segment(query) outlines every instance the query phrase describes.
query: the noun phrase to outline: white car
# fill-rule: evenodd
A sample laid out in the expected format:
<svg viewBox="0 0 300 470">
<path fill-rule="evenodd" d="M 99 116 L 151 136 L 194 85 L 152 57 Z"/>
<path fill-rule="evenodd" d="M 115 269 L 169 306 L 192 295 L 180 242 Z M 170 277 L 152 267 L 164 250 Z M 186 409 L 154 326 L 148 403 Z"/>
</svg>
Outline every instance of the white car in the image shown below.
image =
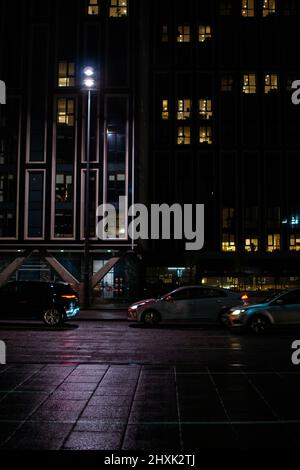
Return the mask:
<svg viewBox="0 0 300 470">
<path fill-rule="evenodd" d="M 227 313 L 230 308 L 234 306 L 243 305 L 247 302 L 248 298 L 247 294 L 242 294 L 219 288 L 215 288 L 196 286 L 188 286 L 179 288 L 157 299 L 148 299 L 132 304 L 128 309 L 128 320 L 133 321 L 142 322 L 148 325 L 154 325 L 161 322 L 174 321 L 204 321 L 202 322 L 225 323 L 227 320 Z"/>
</svg>

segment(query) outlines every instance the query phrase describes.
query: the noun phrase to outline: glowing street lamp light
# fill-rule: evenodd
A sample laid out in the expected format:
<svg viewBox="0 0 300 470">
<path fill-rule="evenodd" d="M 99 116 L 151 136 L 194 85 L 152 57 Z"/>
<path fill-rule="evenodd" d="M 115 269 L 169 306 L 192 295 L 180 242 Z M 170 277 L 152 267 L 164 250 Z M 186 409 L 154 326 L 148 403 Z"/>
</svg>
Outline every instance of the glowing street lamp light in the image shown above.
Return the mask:
<svg viewBox="0 0 300 470">
<path fill-rule="evenodd" d="M 89 216 L 90 210 L 90 147 L 91 113 L 91 91 L 96 90 L 95 69 L 90 66 L 86 66 L 83 71 L 82 89 L 88 91 L 87 123 L 86 140 L 86 167 L 85 190 L 85 233 L 84 256 L 84 301 L 85 307 L 89 307 L 90 303 L 90 266 L 89 253 L 90 231 L 90 220 Z"/>
</svg>

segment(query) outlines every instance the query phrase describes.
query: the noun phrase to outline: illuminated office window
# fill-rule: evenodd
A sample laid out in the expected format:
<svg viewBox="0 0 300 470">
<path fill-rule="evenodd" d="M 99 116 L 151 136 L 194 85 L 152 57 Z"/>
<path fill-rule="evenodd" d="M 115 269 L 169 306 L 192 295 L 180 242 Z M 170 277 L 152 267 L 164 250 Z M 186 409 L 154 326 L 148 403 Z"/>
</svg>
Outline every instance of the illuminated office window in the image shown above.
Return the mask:
<svg viewBox="0 0 300 470">
<path fill-rule="evenodd" d="M 163 99 L 162 102 L 162 120 L 168 120 L 169 118 L 169 106 L 168 101 L 167 99 Z"/>
<path fill-rule="evenodd" d="M 267 237 L 267 252 L 272 252 L 280 250 L 280 234 L 269 234 Z"/>
<path fill-rule="evenodd" d="M 294 234 L 290 235 L 290 240 L 289 247 L 290 251 L 300 251 L 300 233 L 296 234 Z"/>
<path fill-rule="evenodd" d="M 87 11 L 88 15 L 95 16 L 99 15 L 99 1 L 97 0 L 88 0 L 88 7 Z"/>
<path fill-rule="evenodd" d="M 210 126 L 201 126 L 199 132 L 199 143 L 202 144 L 207 144 L 211 145 L 212 143 L 212 127 Z"/>
<path fill-rule="evenodd" d="M 230 207 L 226 207 L 222 209 L 222 228 L 225 229 L 230 229 L 233 227 L 234 223 L 235 209 Z"/>
<path fill-rule="evenodd" d="M 190 26 L 188 25 L 180 25 L 178 26 L 177 35 L 177 42 L 182 43 L 186 42 L 190 42 Z"/>
<path fill-rule="evenodd" d="M 265 17 L 269 15 L 275 14 L 276 12 L 276 0 L 262 0 L 263 2 L 263 16 Z"/>
<path fill-rule="evenodd" d="M 242 0 L 242 16 L 245 17 L 254 17 L 255 15 L 254 4 L 254 0 Z"/>
<path fill-rule="evenodd" d="M 56 202 L 72 202 L 73 200 L 73 178 L 72 174 L 65 174 L 61 173 L 56 175 L 56 192 L 55 194 L 56 198 Z"/>
<path fill-rule="evenodd" d="M 61 87 L 74 87 L 75 85 L 75 66 L 74 62 L 70 62 L 62 61 L 63 62 L 59 62 L 58 69 L 58 86 Z"/>
<path fill-rule="evenodd" d="M 122 17 L 127 16 L 127 0 L 110 0 L 109 16 L 112 17 Z"/>
<path fill-rule="evenodd" d="M 243 77 L 243 93 L 246 94 L 255 94 L 256 92 L 256 75 L 254 74 L 245 74 Z"/>
<path fill-rule="evenodd" d="M 3 174 L 1 175 L 0 176 L 0 202 L 7 202 L 13 200 L 14 193 L 15 191 L 15 175 L 13 174 Z"/>
<path fill-rule="evenodd" d="M 204 42 L 208 39 L 211 39 L 212 36 L 211 31 L 211 26 L 207 25 L 200 25 L 199 28 L 198 41 L 200 42 Z"/>
<path fill-rule="evenodd" d="M 60 125 L 74 126 L 75 121 L 74 108 L 75 108 L 74 103 L 74 99 L 60 98 L 59 98 L 57 102 L 57 124 Z"/>
<path fill-rule="evenodd" d="M 220 3 L 220 15 L 224 16 L 228 16 L 232 14 L 232 9 L 233 5 L 232 4 L 232 0 L 221 0 Z"/>
<path fill-rule="evenodd" d="M 191 100 L 189 99 L 180 99 L 178 100 L 177 101 L 177 118 L 178 120 L 182 120 L 189 119 L 191 116 Z"/>
<path fill-rule="evenodd" d="M 245 251 L 250 252 L 257 252 L 258 250 L 258 238 L 254 238 L 250 237 L 252 238 L 246 238 L 245 241 Z"/>
<path fill-rule="evenodd" d="M 233 91 L 233 78 L 231 75 L 227 74 L 221 77 L 221 91 L 224 92 L 229 92 Z"/>
<path fill-rule="evenodd" d="M 180 145 L 189 145 L 191 142 L 191 134 L 190 127 L 188 126 L 179 126 L 177 130 L 177 144 Z"/>
<path fill-rule="evenodd" d="M 161 38 L 162 42 L 168 42 L 169 38 L 168 33 L 168 27 L 167 25 L 163 25 L 162 28 L 162 34 Z"/>
<path fill-rule="evenodd" d="M 267 94 L 271 92 L 278 91 L 278 75 L 276 74 L 267 74 L 266 76 L 265 74 L 265 79 L 264 90 L 265 94 Z"/>
<path fill-rule="evenodd" d="M 236 250 L 235 238 L 234 234 L 223 234 L 222 239 L 222 251 L 225 252 L 235 252 Z"/>
<path fill-rule="evenodd" d="M 200 118 L 204 120 L 208 120 L 212 118 L 213 114 L 212 111 L 212 100 L 210 99 L 200 99 L 199 102 L 199 114 Z"/>
</svg>

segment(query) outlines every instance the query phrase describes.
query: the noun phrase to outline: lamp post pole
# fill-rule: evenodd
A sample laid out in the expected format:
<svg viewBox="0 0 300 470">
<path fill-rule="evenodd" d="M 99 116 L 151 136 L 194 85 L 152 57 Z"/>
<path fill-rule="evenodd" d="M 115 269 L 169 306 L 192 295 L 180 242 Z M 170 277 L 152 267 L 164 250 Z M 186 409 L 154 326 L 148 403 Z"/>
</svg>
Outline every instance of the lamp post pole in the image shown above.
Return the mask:
<svg viewBox="0 0 300 470">
<path fill-rule="evenodd" d="M 85 218 L 84 216 L 85 228 L 84 233 L 85 238 L 84 249 L 84 304 L 85 308 L 90 307 L 90 134 L 91 112 L 91 91 L 92 90 L 88 89 L 87 121 L 86 142 L 86 162 L 85 185 Z"/>
</svg>

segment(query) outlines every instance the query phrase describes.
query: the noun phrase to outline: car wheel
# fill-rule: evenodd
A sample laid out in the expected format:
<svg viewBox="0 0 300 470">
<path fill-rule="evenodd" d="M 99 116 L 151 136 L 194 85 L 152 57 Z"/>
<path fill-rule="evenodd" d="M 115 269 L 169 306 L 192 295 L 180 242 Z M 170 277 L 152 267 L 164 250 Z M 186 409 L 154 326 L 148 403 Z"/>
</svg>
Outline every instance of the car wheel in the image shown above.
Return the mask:
<svg viewBox="0 0 300 470">
<path fill-rule="evenodd" d="M 250 331 L 256 334 L 264 334 L 269 329 L 270 325 L 270 321 L 265 317 L 261 315 L 258 315 L 251 318 L 248 324 Z"/>
<path fill-rule="evenodd" d="M 56 308 L 49 308 L 51 309 L 47 309 L 43 314 L 43 320 L 46 325 L 51 326 L 53 327 L 58 326 L 63 323 L 64 317 L 62 313 Z"/>
<path fill-rule="evenodd" d="M 142 319 L 143 323 L 148 326 L 154 326 L 160 323 L 161 318 L 159 313 L 153 310 L 149 310 L 145 312 L 144 313 Z"/>
</svg>

